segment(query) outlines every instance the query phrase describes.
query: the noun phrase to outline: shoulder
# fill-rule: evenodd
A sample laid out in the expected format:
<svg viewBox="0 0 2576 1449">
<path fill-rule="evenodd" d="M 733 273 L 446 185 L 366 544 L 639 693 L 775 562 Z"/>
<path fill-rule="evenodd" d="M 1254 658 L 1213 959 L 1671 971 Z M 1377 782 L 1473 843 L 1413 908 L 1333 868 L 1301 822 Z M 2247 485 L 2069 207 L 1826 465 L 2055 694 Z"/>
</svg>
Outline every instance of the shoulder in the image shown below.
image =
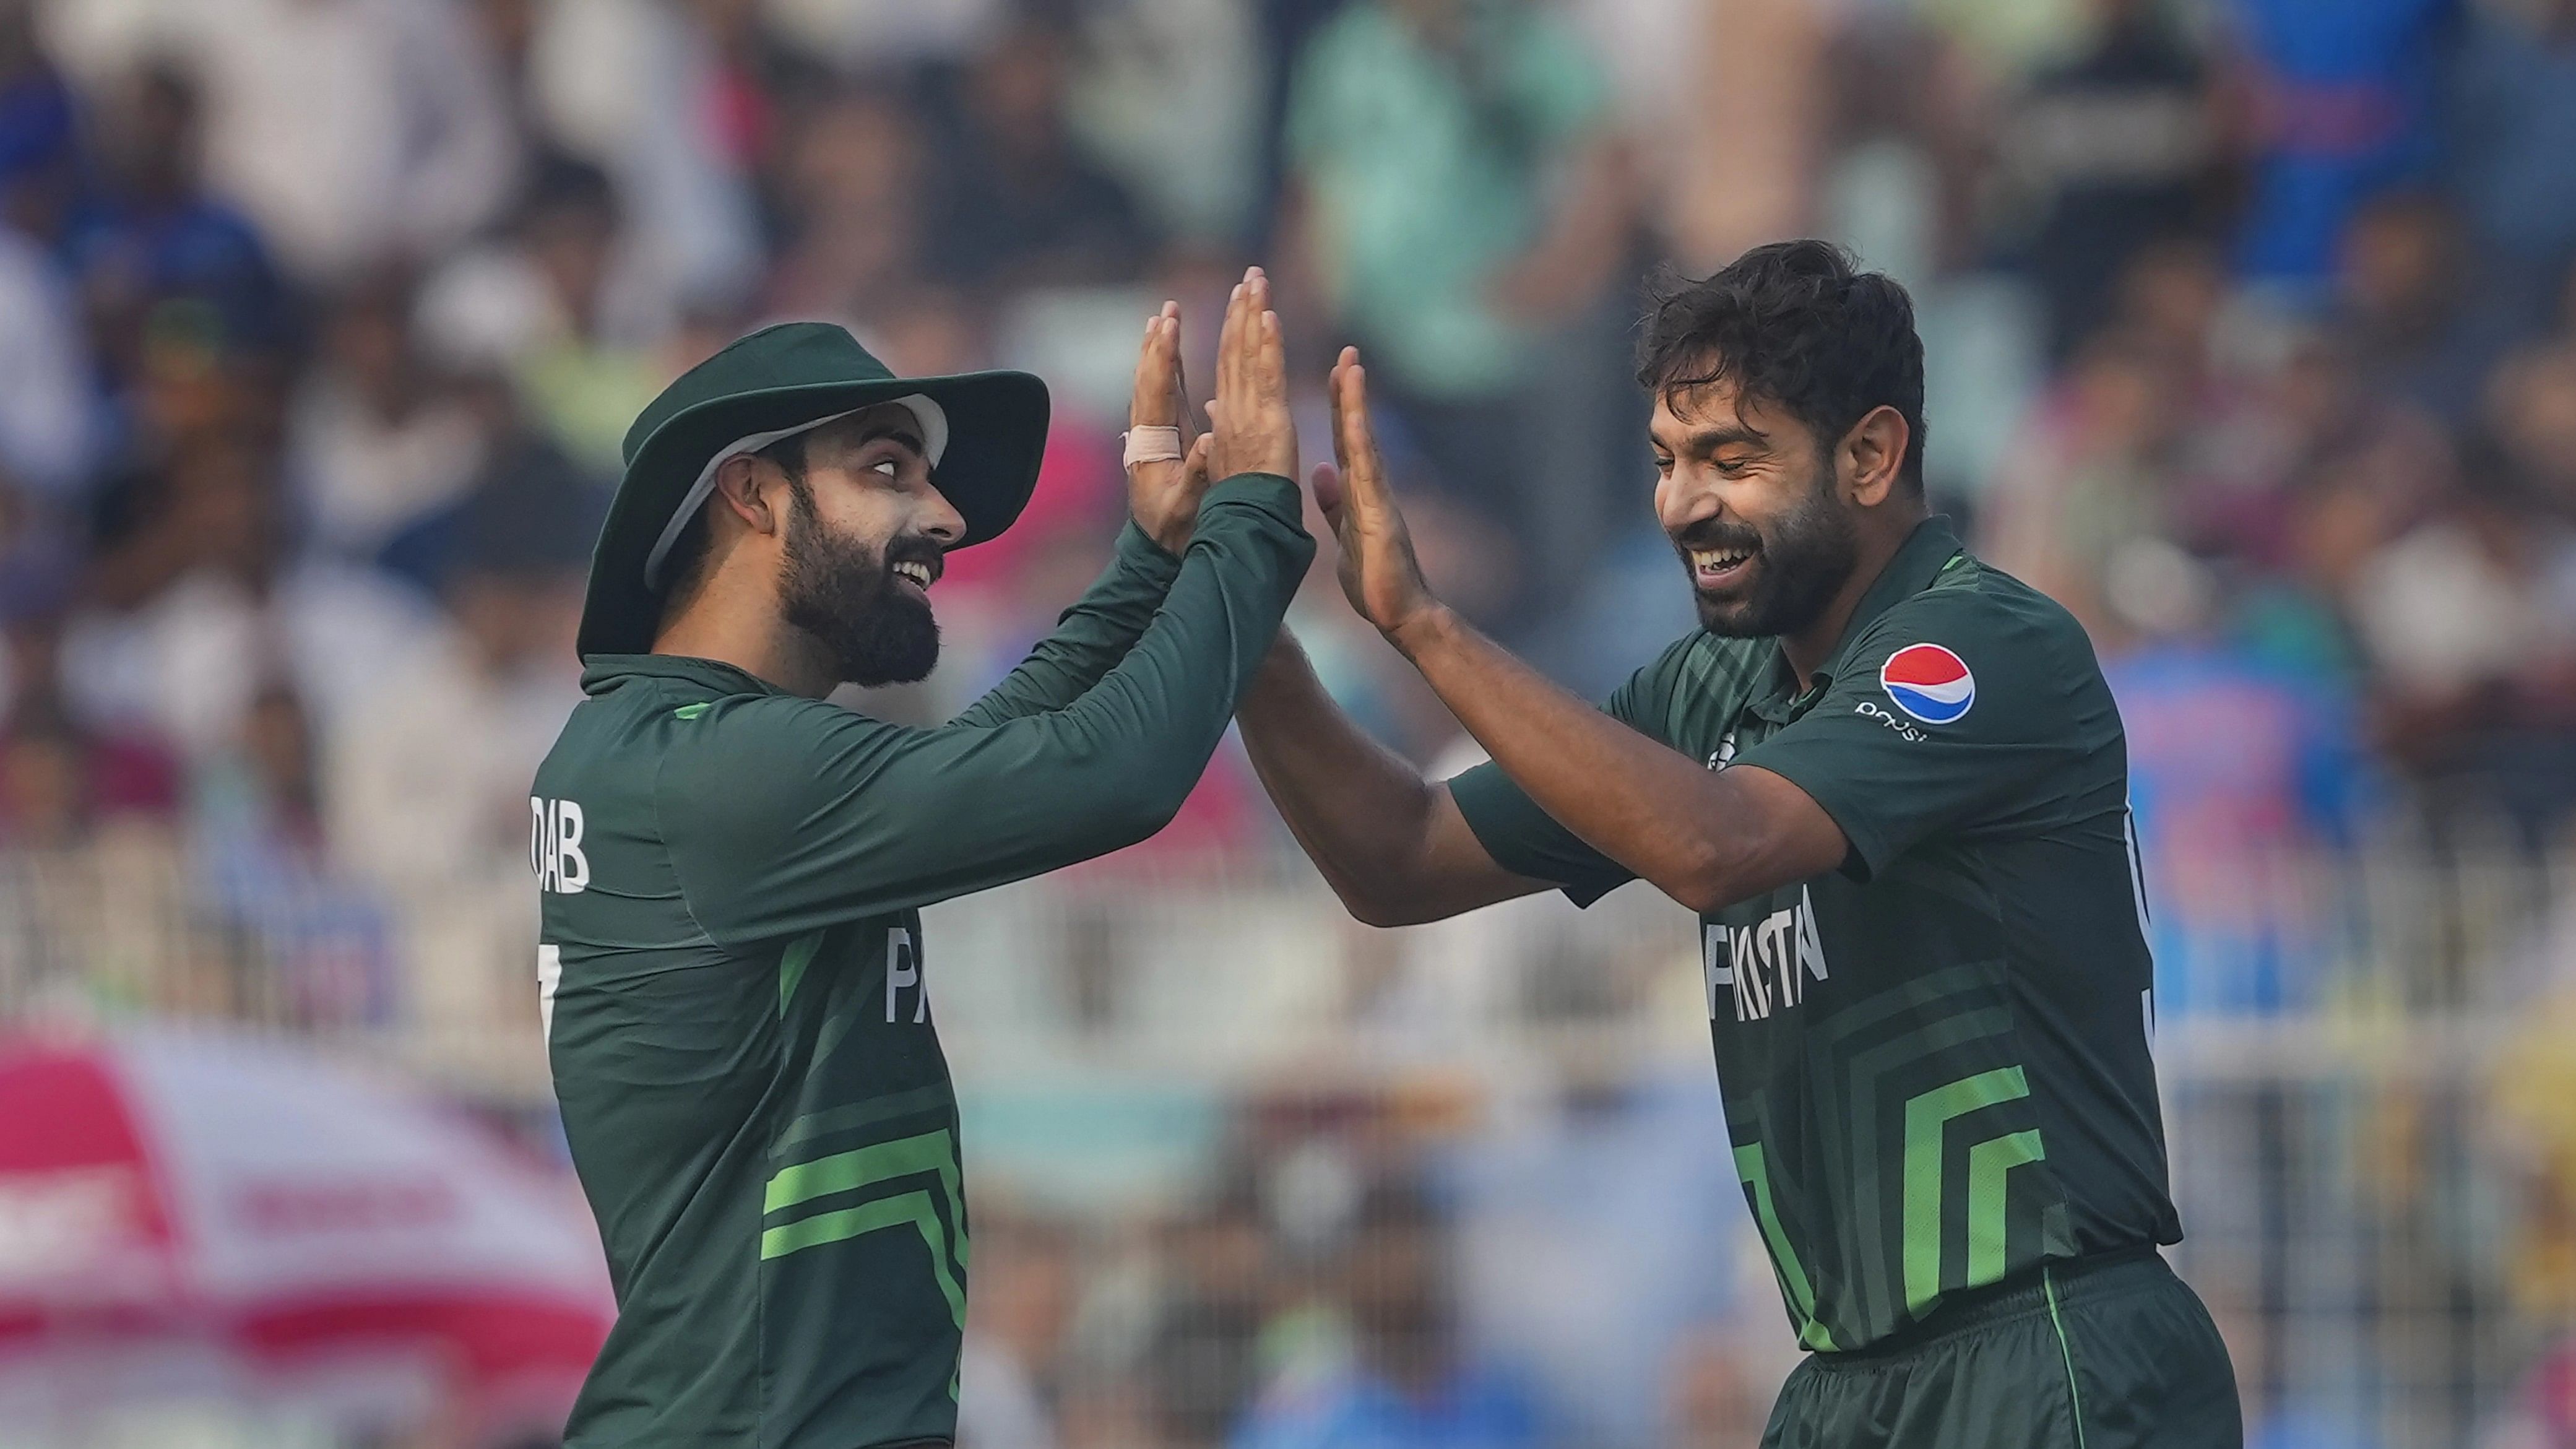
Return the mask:
<svg viewBox="0 0 2576 1449">
<path fill-rule="evenodd" d="M 640 732 L 657 748 L 664 797 L 727 814 L 760 809 L 785 797 L 810 798 L 814 784 L 833 760 L 860 749 L 892 727 L 824 701 L 789 696 L 746 694 L 703 700 L 658 691 L 638 701 Z"/>
<path fill-rule="evenodd" d="M 1930 586 L 1895 605 L 1868 626 L 1855 642 L 1845 667 L 1857 687 L 1883 691 L 1916 719 L 1938 724 L 1958 723 L 1972 733 L 2074 730 L 2081 739 L 2118 726 L 2109 687 L 2085 629 L 2064 607 L 2017 579 L 1964 554 Z M 1966 717 L 1973 710 L 1981 719 L 1973 727 Z"/>
<path fill-rule="evenodd" d="M 2101 671 L 2086 630 L 2061 604 L 2012 576 L 1962 552 L 1931 585 L 1891 607 L 1865 629 L 1859 641 L 1863 653 L 1881 655 L 1916 644 L 1930 644 L 1955 652 L 1972 664 L 1981 657 L 1999 668 L 2075 669 L 2098 679 Z"/>
</svg>

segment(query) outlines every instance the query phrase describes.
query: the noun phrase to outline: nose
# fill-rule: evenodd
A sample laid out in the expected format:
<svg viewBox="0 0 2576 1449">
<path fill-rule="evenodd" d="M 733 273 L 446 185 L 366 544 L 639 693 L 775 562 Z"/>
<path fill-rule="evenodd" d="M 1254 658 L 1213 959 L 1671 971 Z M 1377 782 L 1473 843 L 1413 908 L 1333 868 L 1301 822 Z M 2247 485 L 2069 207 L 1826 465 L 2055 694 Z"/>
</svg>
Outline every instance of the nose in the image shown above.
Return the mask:
<svg viewBox="0 0 2576 1449">
<path fill-rule="evenodd" d="M 920 520 L 921 530 L 939 541 L 942 548 L 953 548 L 963 541 L 968 531 L 968 526 L 962 515 L 938 488 L 934 485 L 924 489 L 921 496 L 922 516 Z"/>
<path fill-rule="evenodd" d="M 1698 484 L 1688 476 L 1685 470 L 1678 468 L 1658 482 L 1654 504 L 1660 523 L 1669 534 L 1678 535 L 1692 527 L 1724 514 L 1724 501 L 1717 489 Z"/>
</svg>

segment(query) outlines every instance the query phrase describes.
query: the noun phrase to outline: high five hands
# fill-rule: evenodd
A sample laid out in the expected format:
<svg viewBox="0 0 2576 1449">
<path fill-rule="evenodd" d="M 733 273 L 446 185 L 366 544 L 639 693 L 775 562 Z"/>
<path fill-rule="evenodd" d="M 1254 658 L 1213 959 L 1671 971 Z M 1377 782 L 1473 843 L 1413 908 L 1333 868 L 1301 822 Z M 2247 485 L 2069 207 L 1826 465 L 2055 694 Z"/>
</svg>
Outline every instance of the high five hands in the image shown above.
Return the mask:
<svg viewBox="0 0 2576 1449">
<path fill-rule="evenodd" d="M 1298 460 L 1279 319 L 1269 307 L 1268 279 L 1254 267 L 1233 290 L 1220 333 L 1215 397 L 1207 404 L 1211 431 L 1194 436 L 1180 362 L 1179 306 L 1169 301 L 1147 325 L 1131 399 L 1130 428 L 1177 428 L 1181 458 L 1139 462 L 1129 467 L 1131 512 L 1141 528 L 1161 546 L 1176 553 L 1186 547 L 1199 503 L 1212 481 L 1252 472 L 1295 478 Z"/>
<path fill-rule="evenodd" d="M 1337 539 L 1339 580 L 1353 608 L 1402 650 L 1415 628 L 1436 618 L 1440 609 L 1421 572 L 1405 521 L 1392 494 L 1367 410 L 1366 377 L 1356 346 L 1343 348 L 1330 375 L 1335 463 L 1318 463 L 1311 481 L 1314 495 Z"/>
<path fill-rule="evenodd" d="M 1182 458 L 1138 462 L 1130 468 L 1131 509 L 1140 527 L 1162 547 L 1177 552 L 1186 546 L 1200 500 L 1213 480 L 1254 472 L 1295 478 L 1299 460 L 1279 320 L 1271 308 L 1268 278 L 1255 266 L 1232 291 L 1218 345 L 1216 396 L 1206 404 L 1212 430 L 1194 435 L 1181 368 L 1179 308 L 1169 301 L 1147 327 L 1131 399 L 1130 428 L 1177 427 Z M 1422 576 L 1404 520 L 1392 495 L 1367 411 L 1366 376 L 1356 348 L 1344 348 L 1330 374 L 1335 463 L 1318 463 L 1310 481 L 1316 500 L 1339 542 L 1339 581 L 1355 609 L 1402 648 L 1407 631 L 1436 616 L 1439 609 Z"/>
</svg>

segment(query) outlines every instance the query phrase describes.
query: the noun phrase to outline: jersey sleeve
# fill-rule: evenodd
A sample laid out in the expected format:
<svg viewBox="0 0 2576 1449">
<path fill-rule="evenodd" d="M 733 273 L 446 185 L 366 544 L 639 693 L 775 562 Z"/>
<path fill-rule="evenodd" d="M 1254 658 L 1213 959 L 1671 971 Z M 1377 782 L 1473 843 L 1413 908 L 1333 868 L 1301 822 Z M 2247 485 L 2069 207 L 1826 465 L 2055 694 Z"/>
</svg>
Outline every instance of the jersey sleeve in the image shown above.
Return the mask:
<svg viewBox="0 0 2576 1449">
<path fill-rule="evenodd" d="M 956 718 L 959 724 L 987 726 L 1069 705 L 1098 682 L 1144 633 L 1178 573 L 1181 560 L 1156 544 L 1132 520 L 1120 532 L 1112 561 L 1083 597 L 1061 615 L 1056 628 L 1000 683 Z"/>
<path fill-rule="evenodd" d="M 1465 822 L 1497 864 L 1519 875 L 1556 884 L 1579 906 L 1588 906 L 1635 875 L 1547 815 L 1499 766 L 1489 761 L 1465 771 L 1447 782 Z M 1661 739 L 1660 724 L 1667 717 L 1673 671 L 1689 641 L 1684 641 L 1618 687 L 1603 706 L 1604 712 L 1651 737 Z"/>
<path fill-rule="evenodd" d="M 1850 844 L 1845 873 L 1866 881 L 1904 852 L 1937 832 L 1984 827 L 2017 815 L 2035 822 L 2067 813 L 2077 765 L 2119 734 L 2116 711 L 2088 641 L 2073 619 L 2040 597 L 2001 598 L 1966 587 L 1931 590 L 1890 610 L 1864 632 L 1813 708 L 1735 761 L 1781 774 L 1830 814 Z"/>
<path fill-rule="evenodd" d="M 957 723 L 929 729 L 893 725 L 813 700 L 772 695 L 724 701 L 698 719 L 672 723 L 682 734 L 662 759 L 654 793 L 659 828 L 698 926 L 724 947 L 920 906 L 1047 872 L 1139 841 L 1164 825 L 1202 773 L 1313 555 L 1295 486 L 1280 478 L 1249 474 L 1212 489 L 1166 602 L 1123 658 L 1069 704 L 992 723 Z"/>
</svg>

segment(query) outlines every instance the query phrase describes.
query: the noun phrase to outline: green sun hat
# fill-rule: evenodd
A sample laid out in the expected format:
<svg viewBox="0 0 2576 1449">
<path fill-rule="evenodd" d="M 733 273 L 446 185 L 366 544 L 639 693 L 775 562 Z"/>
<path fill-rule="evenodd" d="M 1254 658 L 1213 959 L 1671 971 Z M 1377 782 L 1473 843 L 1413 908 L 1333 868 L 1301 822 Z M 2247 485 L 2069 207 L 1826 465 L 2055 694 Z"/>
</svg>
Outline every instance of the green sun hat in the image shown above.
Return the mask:
<svg viewBox="0 0 2576 1449">
<path fill-rule="evenodd" d="M 997 537 L 1019 516 L 1035 486 L 1048 425 L 1049 401 L 1044 382 L 1027 372 L 997 371 L 942 377 L 898 378 L 839 325 L 789 321 L 745 335 L 676 379 L 640 413 L 623 440 L 624 471 L 594 551 L 576 647 L 581 656 L 649 651 L 669 583 L 662 567 L 675 541 L 710 494 L 720 463 L 872 405 L 901 402 L 921 423 L 935 484 L 966 521 L 962 548 Z"/>
</svg>

